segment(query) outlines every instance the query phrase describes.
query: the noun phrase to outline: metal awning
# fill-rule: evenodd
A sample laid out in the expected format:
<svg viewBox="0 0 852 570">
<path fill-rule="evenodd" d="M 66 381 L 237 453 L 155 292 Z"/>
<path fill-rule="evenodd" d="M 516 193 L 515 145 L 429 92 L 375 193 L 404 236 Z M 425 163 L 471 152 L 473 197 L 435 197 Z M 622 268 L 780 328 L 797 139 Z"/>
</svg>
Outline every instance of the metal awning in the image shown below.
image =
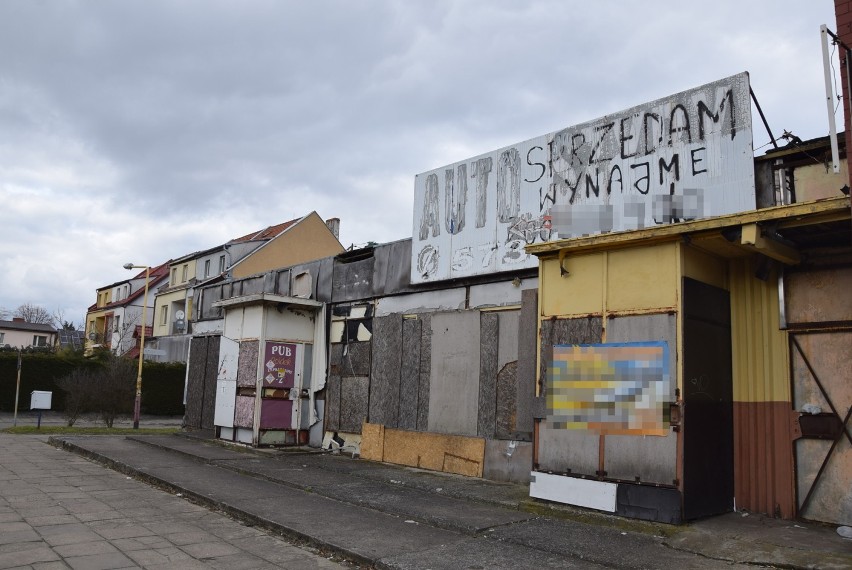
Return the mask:
<svg viewBox="0 0 852 570">
<path fill-rule="evenodd" d="M 284 307 L 295 307 L 305 309 L 318 309 L 324 306 L 324 303 L 310 299 L 266 293 L 255 294 L 231 298 L 218 301 L 212 304 L 213 307 L 226 309 L 234 307 L 260 304 L 281 305 Z"/>
<path fill-rule="evenodd" d="M 850 198 L 840 197 L 806 203 L 779 206 L 741 213 L 639 229 L 558 240 L 526 246 L 526 251 L 541 258 L 562 257 L 568 253 L 592 252 L 681 240 L 685 240 L 694 246 L 722 257 L 733 258 L 759 253 L 788 265 L 797 265 L 801 260 L 801 249 L 846 246 L 851 244 Z"/>
</svg>

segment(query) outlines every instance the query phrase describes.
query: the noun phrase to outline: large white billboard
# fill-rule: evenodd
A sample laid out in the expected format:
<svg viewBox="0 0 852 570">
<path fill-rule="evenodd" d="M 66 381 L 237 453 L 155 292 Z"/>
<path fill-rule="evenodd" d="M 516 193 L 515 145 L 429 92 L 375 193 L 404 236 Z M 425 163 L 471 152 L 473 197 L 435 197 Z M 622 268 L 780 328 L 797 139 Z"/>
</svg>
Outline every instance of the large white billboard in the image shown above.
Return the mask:
<svg viewBox="0 0 852 570">
<path fill-rule="evenodd" d="M 524 251 L 527 244 L 585 235 L 636 229 L 756 209 L 755 198 L 749 83 L 747 72 L 715 82 L 417 175 L 415 179 L 412 260 L 412 282 L 418 283 L 534 267 L 538 260 Z"/>
</svg>

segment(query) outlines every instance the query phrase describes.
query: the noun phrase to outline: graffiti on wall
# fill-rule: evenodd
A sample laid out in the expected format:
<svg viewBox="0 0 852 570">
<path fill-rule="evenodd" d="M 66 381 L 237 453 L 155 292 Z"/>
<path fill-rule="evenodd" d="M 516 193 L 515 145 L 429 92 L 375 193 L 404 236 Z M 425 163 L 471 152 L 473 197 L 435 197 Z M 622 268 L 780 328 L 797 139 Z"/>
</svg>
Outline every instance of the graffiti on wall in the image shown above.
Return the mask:
<svg viewBox="0 0 852 570">
<path fill-rule="evenodd" d="M 412 262 L 412 282 L 419 283 L 537 266 L 537 260 L 524 251 L 525 245 L 558 239 L 647 227 L 755 209 L 754 175 L 748 73 L 743 73 L 703 86 L 418 175 L 415 180 Z"/>
<path fill-rule="evenodd" d="M 644 435 L 667 435 L 669 424 L 668 412 L 671 395 L 668 346 L 666 342 L 635 342 L 580 345 L 554 345 L 552 364 L 548 368 L 547 402 L 548 414 L 546 421 L 551 428 L 582 430 L 601 434 Z"/>
</svg>

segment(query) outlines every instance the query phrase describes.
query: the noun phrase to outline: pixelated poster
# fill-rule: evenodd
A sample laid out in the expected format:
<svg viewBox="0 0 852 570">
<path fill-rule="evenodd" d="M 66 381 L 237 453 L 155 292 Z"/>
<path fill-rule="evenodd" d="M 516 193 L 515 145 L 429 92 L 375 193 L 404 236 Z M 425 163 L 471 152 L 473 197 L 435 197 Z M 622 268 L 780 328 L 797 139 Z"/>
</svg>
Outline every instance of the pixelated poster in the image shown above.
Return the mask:
<svg viewBox="0 0 852 570">
<path fill-rule="evenodd" d="M 555 345 L 553 351 L 553 360 L 548 370 L 547 403 L 548 411 L 547 422 L 552 428 L 582 430 L 603 434 L 638 435 L 667 435 L 669 424 L 669 404 L 672 400 L 669 370 L 669 355 L 667 342 L 634 342 L 581 345 Z"/>
<path fill-rule="evenodd" d="M 296 344 L 290 343 L 267 342 L 265 346 L 265 367 L 264 386 L 280 388 L 293 388 L 295 381 L 296 357 Z"/>
</svg>

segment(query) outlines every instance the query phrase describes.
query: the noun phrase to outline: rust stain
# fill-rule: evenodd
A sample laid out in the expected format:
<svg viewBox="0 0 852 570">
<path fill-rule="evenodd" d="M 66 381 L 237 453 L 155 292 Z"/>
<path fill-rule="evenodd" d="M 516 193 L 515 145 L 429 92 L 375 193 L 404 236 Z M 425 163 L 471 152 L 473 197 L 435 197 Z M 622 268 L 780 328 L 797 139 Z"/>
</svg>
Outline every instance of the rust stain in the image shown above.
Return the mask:
<svg viewBox="0 0 852 570">
<path fill-rule="evenodd" d="M 791 406 L 789 402 L 734 402 L 734 476 L 736 505 L 738 509 L 744 509 L 790 520 L 796 517 L 794 478 L 794 463 L 792 449 L 793 432 L 791 428 Z"/>
</svg>

